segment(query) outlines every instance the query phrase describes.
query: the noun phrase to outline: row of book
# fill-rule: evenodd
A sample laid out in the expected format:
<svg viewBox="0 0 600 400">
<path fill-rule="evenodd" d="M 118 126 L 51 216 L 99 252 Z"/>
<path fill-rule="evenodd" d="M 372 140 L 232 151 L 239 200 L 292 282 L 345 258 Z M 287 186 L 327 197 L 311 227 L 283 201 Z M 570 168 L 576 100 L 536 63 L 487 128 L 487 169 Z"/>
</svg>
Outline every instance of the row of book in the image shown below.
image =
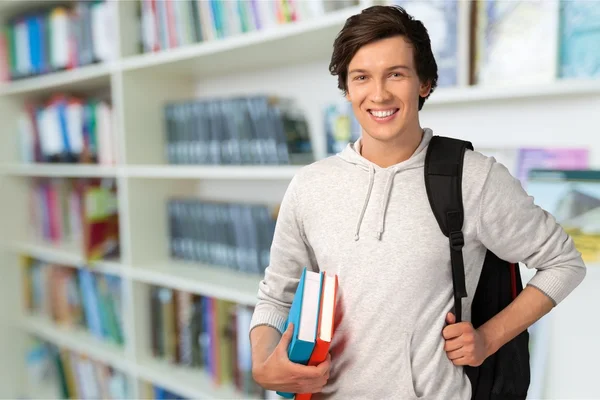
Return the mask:
<svg viewBox="0 0 600 400">
<path fill-rule="evenodd" d="M 171 363 L 187 367 L 202 369 L 208 373 L 216 387 L 227 384 L 233 384 L 239 392 L 251 396 L 264 394 L 262 389 L 253 381 L 249 335 L 249 331 L 253 308 L 224 300 L 151 285 L 149 293 L 150 311 L 151 352 L 154 356 L 166 360 Z"/>
<path fill-rule="evenodd" d="M 56 324 L 65 327 L 85 329 L 97 338 L 121 345 L 124 344 L 121 281 L 119 277 L 92 271 L 86 268 L 79 269 L 69 266 L 48 263 L 43 261 L 28 257 L 23 257 L 23 291 L 26 308 L 32 314 L 50 319 Z"/>
<path fill-rule="evenodd" d="M 42 5 L 37 9 L 10 18 L 5 24 L 0 35 L 0 80 L 14 80 L 82 66 L 110 60 L 114 57 L 114 37 L 116 18 L 113 1 L 78 1 L 69 6 L 59 5 L 54 6 Z"/>
<path fill-rule="evenodd" d="M 194 43 L 230 37 L 253 31 L 265 30 L 275 26 L 297 21 L 303 21 L 320 16 L 327 12 L 359 4 L 357 0 L 313 0 L 309 1 L 287 0 L 140 0 L 139 7 L 141 34 L 141 47 L 144 52 L 154 52 L 178 47 Z"/>
<path fill-rule="evenodd" d="M 36 241 L 67 247 L 84 256 L 87 261 L 95 261 L 100 259 L 117 257 L 120 253 L 119 238 L 119 216 L 117 202 L 116 180 L 111 178 L 36 178 L 29 181 L 29 237 Z"/>
<path fill-rule="evenodd" d="M 48 101 L 41 103 L 28 102 L 19 116 L 17 125 L 21 154 L 21 160 L 26 163 L 40 162 L 49 163 L 94 163 L 104 165 L 114 165 L 116 161 L 116 145 L 112 106 L 105 100 L 84 98 L 58 93 L 51 97 Z"/>
<path fill-rule="evenodd" d="M 551 83 L 561 78 L 600 78 L 600 53 L 596 50 L 600 37 L 600 2 L 585 0 L 548 0 L 540 1 L 518 0 L 511 1 L 495 0 L 466 2 L 431 0 L 374 0 L 375 4 L 395 4 L 403 6 L 407 11 L 427 27 L 433 51 L 439 70 L 438 86 L 456 86 L 462 73 L 459 66 L 462 23 L 468 24 L 469 30 L 464 30 L 469 36 L 469 84 L 476 85 Z M 459 22 L 460 7 L 472 7 L 469 21 Z M 519 63 L 513 62 L 517 56 Z"/>
<path fill-rule="evenodd" d="M 28 389 L 35 391 L 35 388 L 50 388 L 52 393 L 43 393 L 50 398 L 75 399 L 122 399 L 131 398 L 131 389 L 129 381 L 125 374 L 106 365 L 83 355 L 41 340 L 35 337 L 29 337 L 26 356 L 27 377 Z M 36 394 L 33 398 L 39 398 Z"/>
<path fill-rule="evenodd" d="M 185 199 L 173 198 L 168 201 L 167 210 L 169 221 L 169 233 L 170 253 L 172 258 L 204 263 L 247 273 L 262 274 L 269 262 L 269 254 L 274 232 L 277 215 L 277 209 L 273 210 L 265 205 L 253 205 L 221 203 L 205 201 L 197 199 Z"/>
<path fill-rule="evenodd" d="M 172 164 L 231 164 L 235 165 L 258 164 L 299 164 L 313 161 L 313 154 L 308 124 L 304 115 L 293 100 L 289 99 L 258 95 L 254 96 L 214 99 L 197 99 L 167 103 L 164 107 L 167 161 Z"/>
</svg>

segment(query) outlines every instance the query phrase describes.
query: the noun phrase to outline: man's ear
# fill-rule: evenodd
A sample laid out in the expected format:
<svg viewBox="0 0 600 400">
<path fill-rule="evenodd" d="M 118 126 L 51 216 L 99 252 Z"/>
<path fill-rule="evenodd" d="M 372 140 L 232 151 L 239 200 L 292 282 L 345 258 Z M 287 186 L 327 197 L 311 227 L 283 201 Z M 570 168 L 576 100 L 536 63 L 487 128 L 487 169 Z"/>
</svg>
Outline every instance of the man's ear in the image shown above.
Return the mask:
<svg viewBox="0 0 600 400">
<path fill-rule="evenodd" d="M 421 83 L 420 86 L 419 93 L 420 97 L 426 97 L 429 95 L 431 88 L 431 83 L 428 81 L 424 83 Z"/>
</svg>

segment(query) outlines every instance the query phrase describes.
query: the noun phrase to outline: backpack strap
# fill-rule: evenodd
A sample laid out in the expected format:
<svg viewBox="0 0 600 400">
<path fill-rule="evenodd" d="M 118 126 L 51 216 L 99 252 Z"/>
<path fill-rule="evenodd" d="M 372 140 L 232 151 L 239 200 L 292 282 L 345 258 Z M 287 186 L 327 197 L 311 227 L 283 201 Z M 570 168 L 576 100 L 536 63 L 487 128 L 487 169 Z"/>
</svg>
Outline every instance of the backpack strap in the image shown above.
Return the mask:
<svg viewBox="0 0 600 400">
<path fill-rule="evenodd" d="M 462 298 L 467 297 L 462 249 L 464 245 L 464 237 L 462 231 L 464 215 L 462 197 L 462 178 L 463 160 L 466 149 L 474 150 L 470 142 L 439 136 L 434 136 L 429 143 L 426 156 L 424 169 L 425 177 L 425 185 L 431 208 L 440 227 L 445 236 L 449 238 L 455 307 L 456 322 L 461 322 L 462 316 Z"/>
</svg>

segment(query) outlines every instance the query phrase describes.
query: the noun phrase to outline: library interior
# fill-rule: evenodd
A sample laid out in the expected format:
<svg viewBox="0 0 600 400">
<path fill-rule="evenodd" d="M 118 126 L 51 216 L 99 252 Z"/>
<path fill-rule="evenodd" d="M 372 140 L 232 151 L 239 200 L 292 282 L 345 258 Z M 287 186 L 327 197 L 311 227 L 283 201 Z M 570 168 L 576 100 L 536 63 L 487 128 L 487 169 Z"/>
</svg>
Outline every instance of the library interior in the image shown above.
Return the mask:
<svg viewBox="0 0 600 400">
<path fill-rule="evenodd" d="M 260 386 L 253 378 L 249 330 L 261 280 L 267 267 L 280 204 L 291 181 L 305 166 L 336 155 L 363 132 L 329 68 L 334 41 L 348 18 L 373 5 L 400 5 L 427 27 L 439 74 L 438 85 L 419 113 L 421 124 L 437 134 L 470 141 L 476 150 L 501 162 L 540 206 L 552 214 L 573 240 L 587 267 L 585 279 L 566 299 L 528 329 L 531 378 L 527 399 L 599 399 L 600 319 L 593 305 L 600 302 L 600 0 L 0 0 L 0 151 L 2 275 L 0 282 L 0 397 L 15 399 L 235 399 L 276 399 L 281 395 Z M 537 270 L 518 265 L 524 286 Z"/>
</svg>

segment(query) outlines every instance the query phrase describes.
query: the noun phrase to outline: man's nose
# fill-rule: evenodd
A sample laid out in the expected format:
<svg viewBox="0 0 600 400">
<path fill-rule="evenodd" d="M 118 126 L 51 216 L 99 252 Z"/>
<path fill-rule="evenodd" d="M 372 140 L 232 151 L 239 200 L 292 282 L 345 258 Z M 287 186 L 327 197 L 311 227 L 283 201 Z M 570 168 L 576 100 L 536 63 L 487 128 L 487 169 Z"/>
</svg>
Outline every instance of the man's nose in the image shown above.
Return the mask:
<svg viewBox="0 0 600 400">
<path fill-rule="evenodd" d="M 376 84 L 372 98 L 373 102 L 384 102 L 390 99 L 391 98 L 391 94 L 387 88 L 386 84 L 382 82 Z"/>
</svg>

